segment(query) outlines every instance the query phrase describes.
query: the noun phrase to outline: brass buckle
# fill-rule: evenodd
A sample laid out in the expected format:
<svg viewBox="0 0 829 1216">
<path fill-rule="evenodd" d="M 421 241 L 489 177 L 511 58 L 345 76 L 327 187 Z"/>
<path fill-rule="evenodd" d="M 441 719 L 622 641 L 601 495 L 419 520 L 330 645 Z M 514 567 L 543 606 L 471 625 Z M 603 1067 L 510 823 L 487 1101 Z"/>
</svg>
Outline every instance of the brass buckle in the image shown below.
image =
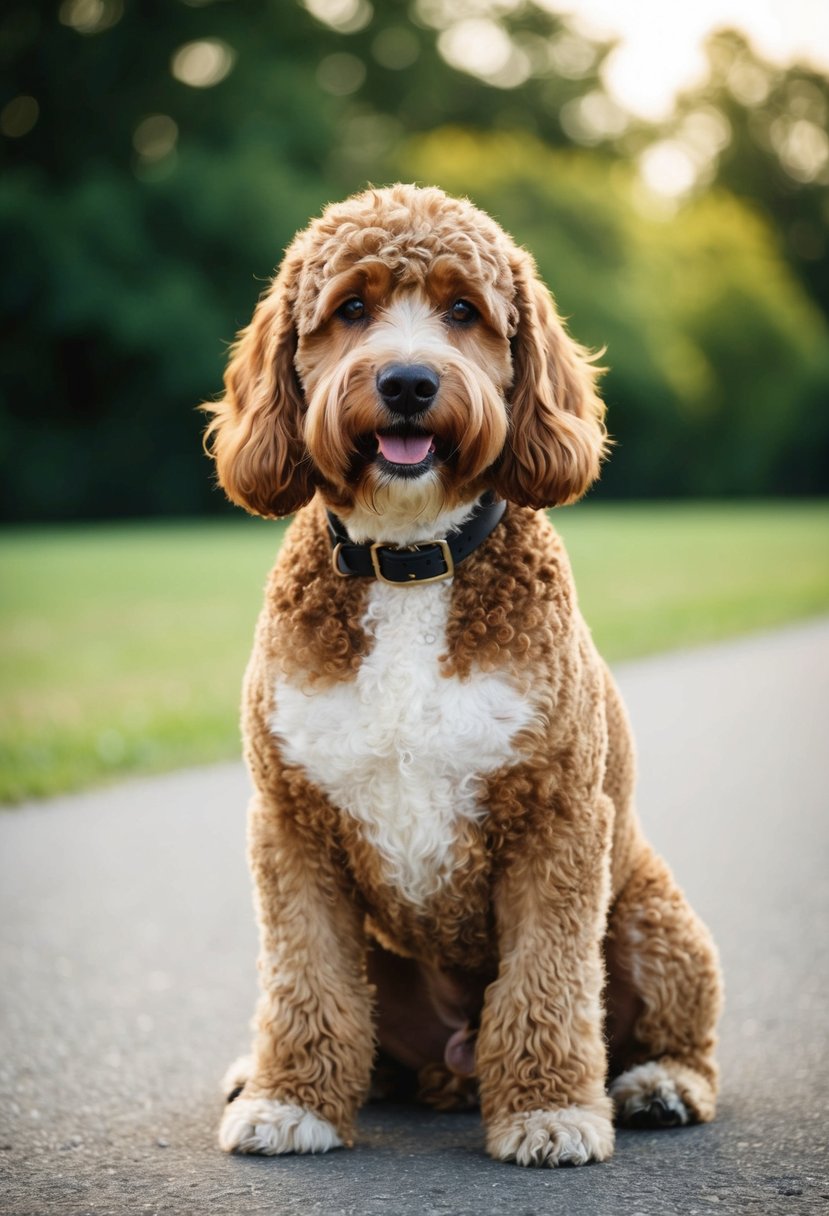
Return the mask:
<svg viewBox="0 0 829 1216">
<path fill-rule="evenodd" d="M 407 546 L 405 548 L 418 551 L 425 547 L 435 544 L 439 545 L 446 568 L 444 572 L 428 578 L 419 579 L 413 574 L 409 576 L 411 582 L 398 582 L 388 579 L 383 575 L 380 565 L 378 550 L 386 546 L 379 542 L 373 543 L 370 547 L 370 555 L 373 568 L 377 579 L 385 584 L 396 586 L 416 585 L 421 586 L 445 580 L 452 577 L 454 573 L 454 564 L 450 548 L 446 538 Z"/>
<path fill-rule="evenodd" d="M 347 571 L 340 571 L 338 563 L 338 558 L 344 542 L 338 542 L 333 550 L 332 559 L 333 570 L 336 575 L 342 578 L 346 578 L 350 577 L 350 573 Z"/>
</svg>

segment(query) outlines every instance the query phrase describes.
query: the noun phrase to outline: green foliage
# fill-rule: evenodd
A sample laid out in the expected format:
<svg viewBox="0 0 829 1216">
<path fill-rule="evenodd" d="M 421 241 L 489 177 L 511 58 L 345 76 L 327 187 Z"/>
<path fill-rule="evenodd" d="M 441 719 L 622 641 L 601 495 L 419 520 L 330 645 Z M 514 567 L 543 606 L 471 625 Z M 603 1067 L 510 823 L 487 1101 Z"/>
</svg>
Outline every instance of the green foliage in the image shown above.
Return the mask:
<svg viewBox="0 0 829 1216">
<path fill-rule="evenodd" d="M 829 79 L 816 69 L 799 63 L 785 71 L 765 61 L 737 31 L 724 31 L 710 37 L 707 46 L 710 73 L 704 85 L 681 98 L 666 132 L 682 140 L 696 116 L 715 114 L 724 127 L 725 139 L 706 175 L 715 174 L 717 182 L 743 199 L 757 200 L 775 227 L 788 262 L 807 290 L 825 311 L 829 311 L 829 135 Z"/>
<path fill-rule="evenodd" d="M 733 138 L 717 169 L 737 194 L 758 197 L 779 226 L 788 268 L 776 250 L 777 236 L 748 209 L 719 194 L 659 222 L 644 215 L 629 160 L 656 133 L 620 123 L 602 92 L 600 68 L 609 46 L 590 42 L 540 6 L 393 0 L 328 5 L 329 22 L 315 19 L 322 0 L 140 0 L 10 0 L 0 18 L 0 235 L 6 252 L 0 269 L 0 515 L 17 519 L 189 513 L 224 508 L 201 450 L 197 403 L 219 392 L 226 351 L 296 230 L 327 201 L 373 181 L 415 175 L 476 197 L 532 248 L 580 339 L 608 349 L 607 394 L 619 449 L 599 492 L 615 494 L 821 492 L 829 488 L 829 423 L 823 404 L 829 383 L 826 325 L 808 297 L 828 307 L 797 249 L 814 248 L 826 217 L 817 180 L 795 180 L 779 158 L 796 154 L 778 122 L 795 120 L 809 88 L 811 123 L 824 86 L 803 74 L 774 75 L 765 103 L 765 145 L 734 90 L 734 61 L 748 52 L 733 42 L 701 100 L 727 114 Z M 485 80 L 450 66 L 444 57 L 459 19 L 482 17 L 508 36 L 509 58 Z M 582 101 L 599 99 L 610 118 L 602 131 L 589 125 Z M 596 145 L 593 151 L 568 152 L 573 140 Z"/>
<path fill-rule="evenodd" d="M 309 86 L 320 47 L 310 16 L 295 5 L 222 4 L 203 9 L 151 1 L 127 6 L 120 21 L 87 34 L 60 21 L 52 4 L 27 2 L 6 14 L 6 34 L 17 35 L 18 46 L 9 66 L 13 89 L 36 96 L 41 116 L 26 138 L 2 141 L 6 165 L 0 188 L 0 229 L 8 252 L 0 298 L 4 319 L 0 505 L 6 514 L 40 516 L 195 512 L 211 504 L 210 472 L 200 452 L 201 420 L 194 407 L 219 388 L 227 343 L 250 315 L 255 299 L 296 228 L 318 207 L 327 190 L 319 164 L 335 138 L 335 99 Z M 193 88 L 173 77 L 169 66 L 178 47 L 211 38 L 236 54 L 236 68 L 214 88 Z M 173 123 L 174 140 L 165 153 L 140 138 L 142 124 L 160 115 Z M 273 44 L 276 63 L 261 45 Z"/>
<path fill-rule="evenodd" d="M 282 536 L 283 526 L 240 517 L 226 521 L 9 529 L 0 540 L 0 658 L 4 695 L 0 711 L 0 802 L 52 794 L 125 773 L 151 771 L 239 756 L 239 688 L 266 577 Z M 590 503 L 552 514 L 573 562 L 582 608 L 603 653 L 612 661 L 712 640 L 826 611 L 829 607 L 829 513 L 825 505 L 808 503 L 643 505 Z"/>
</svg>

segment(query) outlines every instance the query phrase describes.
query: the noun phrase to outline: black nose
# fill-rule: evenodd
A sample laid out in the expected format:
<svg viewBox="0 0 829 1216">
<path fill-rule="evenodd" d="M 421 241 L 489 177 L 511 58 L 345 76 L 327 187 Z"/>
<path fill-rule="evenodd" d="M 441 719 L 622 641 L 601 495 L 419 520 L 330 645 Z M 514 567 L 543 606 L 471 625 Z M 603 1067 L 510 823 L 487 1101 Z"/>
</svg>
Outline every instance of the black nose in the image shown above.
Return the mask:
<svg viewBox="0 0 829 1216">
<path fill-rule="evenodd" d="M 407 417 L 426 410 L 431 406 L 437 394 L 440 382 L 437 373 L 427 365 L 413 364 L 391 364 L 381 369 L 377 374 L 376 383 L 379 394 L 386 406 L 395 413 Z"/>
</svg>

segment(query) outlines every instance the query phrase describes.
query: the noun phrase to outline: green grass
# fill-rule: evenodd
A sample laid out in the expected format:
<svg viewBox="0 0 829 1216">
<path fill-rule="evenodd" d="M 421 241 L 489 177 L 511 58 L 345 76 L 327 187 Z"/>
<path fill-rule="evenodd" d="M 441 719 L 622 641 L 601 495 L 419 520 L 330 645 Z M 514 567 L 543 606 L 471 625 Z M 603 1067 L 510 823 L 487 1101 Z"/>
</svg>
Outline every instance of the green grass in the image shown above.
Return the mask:
<svg viewBox="0 0 829 1216">
<path fill-rule="evenodd" d="M 0 799 L 7 802 L 52 794 L 128 772 L 148 772 L 239 755 L 237 712 L 240 682 L 267 573 L 283 533 L 282 526 L 241 518 L 230 521 L 10 529 L 0 536 Z M 553 514 L 573 560 L 583 610 L 604 655 L 616 661 L 768 627 L 829 610 L 829 503 L 736 504 L 585 505 Z"/>
</svg>

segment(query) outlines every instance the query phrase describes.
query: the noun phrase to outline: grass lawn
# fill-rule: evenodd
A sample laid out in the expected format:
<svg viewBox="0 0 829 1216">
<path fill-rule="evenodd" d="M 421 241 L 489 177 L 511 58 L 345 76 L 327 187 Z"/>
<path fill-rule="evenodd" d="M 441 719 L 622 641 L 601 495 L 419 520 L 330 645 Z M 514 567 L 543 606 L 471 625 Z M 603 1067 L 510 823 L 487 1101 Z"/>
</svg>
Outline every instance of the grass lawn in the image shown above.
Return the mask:
<svg viewBox="0 0 829 1216">
<path fill-rule="evenodd" d="M 9 529 L 0 535 L 0 799 L 6 803 L 76 788 L 119 773 L 153 771 L 239 755 L 237 712 L 240 682 L 266 576 L 283 533 L 283 525 L 242 518 L 216 521 Z M 586 504 L 554 514 L 575 568 L 582 607 L 602 651 L 612 661 L 697 644 L 829 611 L 829 503 L 790 502 L 750 504 Z"/>
</svg>

